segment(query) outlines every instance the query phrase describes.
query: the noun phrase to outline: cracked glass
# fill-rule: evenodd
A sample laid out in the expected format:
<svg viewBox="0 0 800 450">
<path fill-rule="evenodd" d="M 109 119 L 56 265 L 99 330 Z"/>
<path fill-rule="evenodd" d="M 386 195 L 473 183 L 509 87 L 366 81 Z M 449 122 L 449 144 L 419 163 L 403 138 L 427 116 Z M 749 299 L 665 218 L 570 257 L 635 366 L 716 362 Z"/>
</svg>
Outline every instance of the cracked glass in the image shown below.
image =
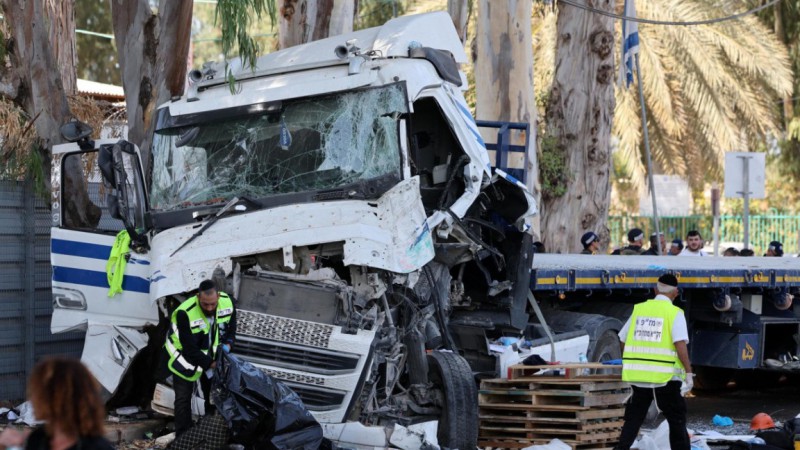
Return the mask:
<svg viewBox="0 0 800 450">
<path fill-rule="evenodd" d="M 203 120 L 201 113 L 196 124 L 159 130 L 154 137 L 151 206 L 155 211 L 169 211 L 204 204 L 220 203 L 235 197 L 263 198 L 283 194 L 336 188 L 390 174 L 400 177 L 401 164 L 397 118 L 409 109 L 403 84 L 393 84 L 377 88 L 283 101 L 279 111 L 255 113 L 226 120 Z"/>
</svg>

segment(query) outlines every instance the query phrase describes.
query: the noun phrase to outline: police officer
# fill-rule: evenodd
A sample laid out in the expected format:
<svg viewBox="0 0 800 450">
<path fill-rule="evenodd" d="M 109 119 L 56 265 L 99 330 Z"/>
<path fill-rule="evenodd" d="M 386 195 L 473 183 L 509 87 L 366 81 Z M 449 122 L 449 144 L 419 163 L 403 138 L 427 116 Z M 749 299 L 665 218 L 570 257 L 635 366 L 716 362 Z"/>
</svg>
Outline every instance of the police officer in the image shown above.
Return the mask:
<svg viewBox="0 0 800 450">
<path fill-rule="evenodd" d="M 614 450 L 628 450 L 632 445 L 647 414 L 648 409 L 654 398 L 668 422 L 670 446 L 671 450 L 690 450 L 690 442 L 686 427 L 686 404 L 683 396 L 693 387 L 693 375 L 687 349 L 688 333 L 684 311 L 671 303 L 678 294 L 678 280 L 673 274 L 665 274 L 658 278 L 655 298 L 636 305 L 632 314 L 619 333 L 623 352 L 623 362 L 622 379 L 632 384 L 632 394 L 626 406 L 620 441 Z"/>
<path fill-rule="evenodd" d="M 580 241 L 584 249 L 579 254 L 587 254 L 591 255 L 596 254 L 599 248 L 599 239 L 597 235 L 593 232 L 590 231 L 583 234 Z"/>
<path fill-rule="evenodd" d="M 171 327 L 164 346 L 168 357 L 168 368 L 172 376 L 175 395 L 174 408 L 176 435 L 180 435 L 192 426 L 191 401 L 195 383 L 199 378 L 205 401 L 205 413 L 210 414 L 212 407 L 210 401 L 210 379 L 216 366 L 215 357 L 220 346 L 227 352 L 233 343 L 236 330 L 235 308 L 231 299 L 226 293 L 218 291 L 213 281 L 205 280 L 199 284 L 198 294 L 183 302 L 171 315 Z"/>
<path fill-rule="evenodd" d="M 770 257 L 782 257 L 784 253 L 783 250 L 781 241 L 773 241 L 769 243 L 767 251 L 763 256 Z"/>
<path fill-rule="evenodd" d="M 614 251 L 611 255 L 641 255 L 644 251 L 642 248 L 644 236 L 644 232 L 638 228 L 633 228 L 627 233 L 628 241 L 629 245 L 620 249 Z"/>
</svg>

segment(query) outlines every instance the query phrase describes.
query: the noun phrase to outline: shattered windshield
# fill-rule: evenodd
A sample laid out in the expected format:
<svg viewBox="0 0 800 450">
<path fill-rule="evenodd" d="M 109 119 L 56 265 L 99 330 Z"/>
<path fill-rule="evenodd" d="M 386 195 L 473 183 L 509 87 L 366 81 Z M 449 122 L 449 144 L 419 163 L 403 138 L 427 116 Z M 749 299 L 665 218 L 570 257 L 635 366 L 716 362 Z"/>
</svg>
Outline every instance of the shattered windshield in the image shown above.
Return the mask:
<svg viewBox="0 0 800 450">
<path fill-rule="evenodd" d="M 158 130 L 153 141 L 153 167 L 151 206 L 155 211 L 169 211 L 198 205 L 223 202 L 237 196 L 260 198 L 289 193 L 330 189 L 390 174 L 400 177 L 401 165 L 397 117 L 407 111 L 406 93 L 401 83 L 376 88 L 339 93 L 325 96 L 283 101 L 274 111 L 254 113 L 227 120 L 203 119 L 200 114 L 196 124 Z"/>
</svg>

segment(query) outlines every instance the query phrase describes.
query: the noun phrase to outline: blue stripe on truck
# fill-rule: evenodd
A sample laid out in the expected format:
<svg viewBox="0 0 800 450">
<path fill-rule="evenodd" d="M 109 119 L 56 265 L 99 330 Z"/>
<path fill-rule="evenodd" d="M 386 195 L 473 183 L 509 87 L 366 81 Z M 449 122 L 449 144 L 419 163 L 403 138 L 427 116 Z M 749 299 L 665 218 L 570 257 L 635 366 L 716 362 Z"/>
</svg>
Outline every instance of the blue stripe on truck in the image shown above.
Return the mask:
<svg viewBox="0 0 800 450">
<path fill-rule="evenodd" d="M 107 279 L 107 274 L 103 272 L 81 269 L 57 266 L 53 266 L 53 281 L 67 283 L 92 286 L 104 288 L 110 288 Z M 149 293 L 149 281 L 143 278 L 125 275 L 123 278 L 122 289 L 130 292 Z"/>
<path fill-rule="evenodd" d="M 51 239 L 51 252 L 55 254 L 61 254 L 95 259 L 108 260 L 111 250 L 111 246 L 59 239 Z M 132 258 L 128 262 L 134 264 L 150 265 L 149 261 L 141 259 Z"/>
<path fill-rule="evenodd" d="M 51 239 L 51 249 L 52 253 L 96 259 L 108 260 L 112 246 L 110 246 L 58 239 Z"/>
</svg>

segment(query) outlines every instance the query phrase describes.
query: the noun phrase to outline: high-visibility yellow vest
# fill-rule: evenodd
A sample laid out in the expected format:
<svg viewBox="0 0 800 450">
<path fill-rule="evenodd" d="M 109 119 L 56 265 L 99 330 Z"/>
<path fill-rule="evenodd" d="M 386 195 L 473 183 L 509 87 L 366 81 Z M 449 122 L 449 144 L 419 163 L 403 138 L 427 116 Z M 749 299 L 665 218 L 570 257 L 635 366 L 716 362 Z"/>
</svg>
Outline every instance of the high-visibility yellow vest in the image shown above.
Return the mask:
<svg viewBox="0 0 800 450">
<path fill-rule="evenodd" d="M 129 246 L 131 239 L 127 231 L 122 229 L 117 235 L 109 256 L 106 267 L 107 273 L 107 281 L 110 288 L 108 293 L 108 297 L 112 297 L 118 293 L 123 293 L 122 286 L 127 259 L 126 257 L 129 252 Z"/>
<path fill-rule="evenodd" d="M 165 347 L 169 357 L 168 366 L 172 373 L 188 381 L 195 381 L 201 376 L 203 371 L 202 367 L 189 363 L 182 354 L 183 346 L 180 340 L 177 322 L 177 315 L 179 311 L 186 311 L 193 337 L 203 353 L 208 355 L 210 351 L 214 355 L 219 344 L 219 329 L 230 321 L 234 310 L 232 301 L 226 293 L 219 291 L 219 301 L 217 306 L 215 322 L 211 327 L 199 303 L 197 296 L 193 296 L 182 303 L 173 313 L 171 317 L 172 324 L 166 340 Z M 208 334 L 213 331 L 213 342 L 209 349 L 209 339 Z"/>
<path fill-rule="evenodd" d="M 632 314 L 623 352 L 623 364 L 622 379 L 629 382 L 656 383 L 665 383 L 671 380 L 676 375 L 684 377 L 685 370 L 679 359 L 673 342 L 672 331 L 674 320 L 681 310 L 670 302 L 661 300 L 649 300 L 635 306 Z"/>
</svg>

